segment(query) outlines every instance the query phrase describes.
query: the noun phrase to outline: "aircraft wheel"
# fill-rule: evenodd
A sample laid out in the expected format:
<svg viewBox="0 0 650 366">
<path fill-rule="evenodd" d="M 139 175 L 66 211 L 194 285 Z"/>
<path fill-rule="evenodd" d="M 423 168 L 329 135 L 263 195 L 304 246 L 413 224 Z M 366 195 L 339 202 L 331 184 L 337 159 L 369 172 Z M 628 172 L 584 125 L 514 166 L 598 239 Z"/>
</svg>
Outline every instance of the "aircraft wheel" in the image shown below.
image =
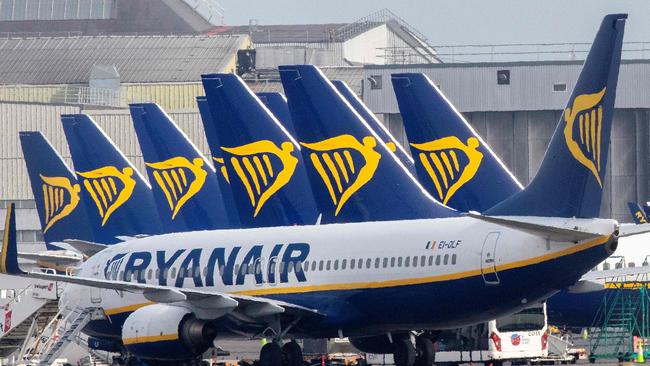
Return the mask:
<svg viewBox="0 0 650 366">
<path fill-rule="evenodd" d="M 270 342 L 263 346 L 260 352 L 259 366 L 282 366 L 282 350 L 279 344 L 275 342 Z"/>
<path fill-rule="evenodd" d="M 403 338 L 394 341 L 394 362 L 395 366 L 414 366 L 416 358 L 416 350 L 409 338 Z"/>
<path fill-rule="evenodd" d="M 416 362 L 415 360 L 417 366 L 433 366 L 435 361 L 435 352 L 433 343 L 431 339 L 425 336 L 421 335 L 416 338 L 416 352 L 417 350 Z"/>
<path fill-rule="evenodd" d="M 299 344 L 294 340 L 287 343 L 282 347 L 282 352 L 284 359 L 283 366 L 302 366 L 303 362 L 303 355 L 302 350 Z"/>
</svg>

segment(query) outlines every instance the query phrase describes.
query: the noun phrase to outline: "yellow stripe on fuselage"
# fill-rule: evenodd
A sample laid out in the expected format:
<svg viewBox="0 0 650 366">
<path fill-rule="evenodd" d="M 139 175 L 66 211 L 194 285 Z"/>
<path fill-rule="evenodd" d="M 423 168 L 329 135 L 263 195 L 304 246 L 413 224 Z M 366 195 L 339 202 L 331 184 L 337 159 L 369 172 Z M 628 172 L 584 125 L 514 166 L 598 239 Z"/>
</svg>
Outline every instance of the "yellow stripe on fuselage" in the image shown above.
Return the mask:
<svg viewBox="0 0 650 366">
<path fill-rule="evenodd" d="M 127 338 L 123 339 L 123 344 L 126 345 L 143 343 L 147 343 L 163 341 L 168 341 L 177 340 L 179 337 L 177 333 L 172 334 L 166 334 L 154 336 L 147 336 L 141 337 Z"/>
<path fill-rule="evenodd" d="M 422 284 L 461 279 L 481 275 L 481 269 L 477 269 L 467 271 L 427 277 L 371 282 L 361 282 L 337 284 L 329 284 L 305 286 L 299 286 L 280 288 L 274 288 L 247 290 L 230 292 L 232 294 L 256 296 L 268 295 L 302 293 L 321 291 L 370 289 Z M 605 243 L 609 240 L 610 236 L 601 236 L 601 237 L 552 253 L 496 266 L 496 272 L 523 267 L 555 259 L 589 249 Z M 146 305 L 152 304 L 152 302 L 149 302 L 104 310 L 107 316 L 130 311 L 134 311 Z"/>
</svg>

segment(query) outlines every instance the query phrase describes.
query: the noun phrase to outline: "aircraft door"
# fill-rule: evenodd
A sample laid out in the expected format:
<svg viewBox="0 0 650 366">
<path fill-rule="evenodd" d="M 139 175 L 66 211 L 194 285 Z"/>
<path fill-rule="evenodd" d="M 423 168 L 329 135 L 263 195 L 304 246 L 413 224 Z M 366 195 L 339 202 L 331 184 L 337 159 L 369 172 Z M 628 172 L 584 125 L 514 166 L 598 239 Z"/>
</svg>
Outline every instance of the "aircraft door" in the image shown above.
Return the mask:
<svg viewBox="0 0 650 366">
<path fill-rule="evenodd" d="M 94 287 L 90 287 L 90 300 L 92 304 L 97 304 L 102 302 L 101 295 L 101 289 L 99 288 Z"/>
<path fill-rule="evenodd" d="M 500 283 L 496 267 L 496 252 L 497 244 L 500 234 L 499 232 L 491 232 L 486 237 L 482 248 L 481 257 L 481 268 L 482 276 L 486 285 L 497 285 Z"/>
</svg>

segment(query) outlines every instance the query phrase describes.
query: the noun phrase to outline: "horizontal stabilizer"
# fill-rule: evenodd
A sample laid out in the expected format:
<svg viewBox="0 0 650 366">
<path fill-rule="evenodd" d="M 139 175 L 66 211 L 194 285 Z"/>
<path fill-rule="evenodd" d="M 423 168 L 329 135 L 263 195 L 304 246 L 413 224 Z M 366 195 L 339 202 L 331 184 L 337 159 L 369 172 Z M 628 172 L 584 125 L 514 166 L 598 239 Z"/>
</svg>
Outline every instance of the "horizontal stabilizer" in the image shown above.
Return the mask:
<svg viewBox="0 0 650 366">
<path fill-rule="evenodd" d="M 99 252 L 107 247 L 107 245 L 93 242 L 74 239 L 68 239 L 63 241 L 83 254 L 89 257 Z"/>
<path fill-rule="evenodd" d="M 598 238 L 604 235 L 610 235 L 607 233 L 597 233 L 566 228 L 539 224 L 529 221 L 525 221 L 525 217 L 521 217 L 517 220 L 508 218 L 482 215 L 470 212 L 466 215 L 474 218 L 487 222 L 526 232 L 538 236 L 544 237 L 552 241 L 565 242 L 575 242 Z"/>
<path fill-rule="evenodd" d="M 616 281 L 631 280 L 635 280 L 637 276 L 645 275 L 650 274 L 650 266 L 641 266 L 637 267 L 619 268 L 609 270 L 597 271 L 592 271 L 587 273 L 581 277 L 580 281 L 606 280 L 610 281 L 614 280 Z M 601 288 L 602 290 L 602 283 Z"/>
<path fill-rule="evenodd" d="M 84 260 L 81 256 L 72 252 L 64 251 L 47 251 L 49 252 L 32 253 L 18 252 L 18 257 L 20 258 L 34 261 L 50 263 L 54 265 L 76 265 L 80 264 Z"/>
<path fill-rule="evenodd" d="M 619 233 L 618 237 L 624 237 L 650 233 L 650 225 L 648 222 L 643 224 L 623 224 L 620 226 Z"/>
</svg>

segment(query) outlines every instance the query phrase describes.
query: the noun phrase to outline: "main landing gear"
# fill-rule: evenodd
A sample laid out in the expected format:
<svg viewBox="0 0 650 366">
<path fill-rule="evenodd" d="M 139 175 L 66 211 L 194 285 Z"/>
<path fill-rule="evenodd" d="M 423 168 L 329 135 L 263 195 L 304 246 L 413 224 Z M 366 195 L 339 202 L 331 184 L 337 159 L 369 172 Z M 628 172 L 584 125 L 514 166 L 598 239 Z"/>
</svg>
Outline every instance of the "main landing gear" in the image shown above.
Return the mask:
<svg viewBox="0 0 650 366">
<path fill-rule="evenodd" d="M 393 354 L 394 358 L 394 362 L 396 366 L 433 366 L 435 359 L 435 353 L 432 340 L 423 334 L 416 337 L 414 345 L 410 337 L 405 337 L 394 340 L 394 350 Z"/>
<path fill-rule="evenodd" d="M 281 346 L 279 342 L 274 341 L 268 343 L 263 346 L 260 352 L 260 358 L 259 362 L 260 366 L 302 366 L 303 362 L 303 354 L 300 345 L 294 340 L 290 341 Z"/>
</svg>

